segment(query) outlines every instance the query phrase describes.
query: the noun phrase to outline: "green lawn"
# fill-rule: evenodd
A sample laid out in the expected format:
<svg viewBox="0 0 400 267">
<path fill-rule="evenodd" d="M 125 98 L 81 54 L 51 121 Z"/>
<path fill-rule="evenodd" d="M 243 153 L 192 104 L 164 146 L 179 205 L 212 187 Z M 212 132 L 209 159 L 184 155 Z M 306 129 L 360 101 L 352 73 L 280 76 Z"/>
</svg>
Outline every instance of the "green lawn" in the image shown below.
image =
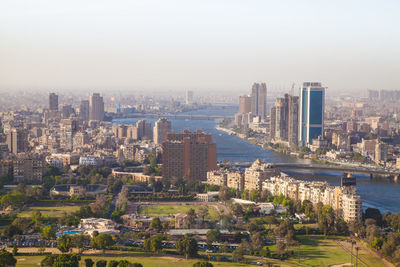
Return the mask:
<svg viewBox="0 0 400 267">
<path fill-rule="evenodd" d="M 302 235 L 298 235 L 297 238 L 302 244 L 300 247 L 288 248 L 295 251 L 295 258 L 286 262 L 299 263 L 298 257 L 300 257 L 300 263 L 305 265 L 312 266 L 327 266 L 335 264 L 351 263 L 351 255 L 334 241 L 337 239 L 341 239 L 341 237 L 330 237 L 326 238 L 320 235 L 310 235 L 306 236 Z M 360 253 L 360 257 L 363 261 L 368 263 L 368 266 L 385 266 L 383 262 L 379 259 L 367 253 Z M 360 262 L 359 262 L 358 266 L 367 266 Z M 355 259 L 353 257 L 353 263 L 355 263 Z"/>
<path fill-rule="evenodd" d="M 65 213 L 63 212 L 70 213 L 75 212 L 79 210 L 80 206 L 78 205 L 71 206 L 73 205 L 69 206 L 40 206 L 30 207 L 26 210 L 18 214 L 19 217 L 30 217 L 34 211 L 39 211 L 41 212 L 43 216 L 52 217 L 60 217 Z"/>
<path fill-rule="evenodd" d="M 83 256 L 79 266 L 85 267 L 84 258 L 90 258 L 96 262 L 100 260 L 104 260 L 108 261 L 113 260 L 120 260 L 124 259 L 132 262 L 136 262 L 140 263 L 145 267 L 165 267 L 169 266 L 180 267 L 192 267 L 193 263 L 199 261 L 198 259 L 194 259 L 186 260 L 181 258 L 167 257 L 153 257 L 155 256 L 147 257 L 123 256 L 119 257 L 115 256 L 110 257 L 102 256 L 104 257 L 94 256 Z M 40 266 L 40 261 L 45 257 L 41 256 L 17 256 L 17 267 L 34 267 Z M 235 263 L 223 262 L 212 262 L 214 266 L 247 266 L 249 265 Z"/>
<path fill-rule="evenodd" d="M 199 205 L 175 205 L 167 204 L 165 205 L 141 205 L 138 211 L 140 215 L 144 215 L 153 217 L 156 216 L 167 216 L 179 213 L 185 213 L 189 211 L 190 209 L 194 209 L 197 212 L 201 206 Z M 208 206 L 209 213 L 207 217 L 206 218 L 214 220 L 218 219 L 219 214 L 215 207 L 213 206 Z"/>
</svg>

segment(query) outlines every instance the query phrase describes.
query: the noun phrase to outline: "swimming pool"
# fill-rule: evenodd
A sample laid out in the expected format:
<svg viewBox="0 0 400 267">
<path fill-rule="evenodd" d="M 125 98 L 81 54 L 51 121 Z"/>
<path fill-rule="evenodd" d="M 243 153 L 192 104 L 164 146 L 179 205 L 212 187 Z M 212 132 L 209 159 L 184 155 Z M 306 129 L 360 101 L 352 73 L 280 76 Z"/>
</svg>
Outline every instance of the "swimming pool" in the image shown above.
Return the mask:
<svg viewBox="0 0 400 267">
<path fill-rule="evenodd" d="M 58 232 L 57 235 L 59 237 L 62 235 L 71 235 L 75 234 L 82 233 L 85 231 L 83 230 L 68 230 L 70 231 Z"/>
</svg>

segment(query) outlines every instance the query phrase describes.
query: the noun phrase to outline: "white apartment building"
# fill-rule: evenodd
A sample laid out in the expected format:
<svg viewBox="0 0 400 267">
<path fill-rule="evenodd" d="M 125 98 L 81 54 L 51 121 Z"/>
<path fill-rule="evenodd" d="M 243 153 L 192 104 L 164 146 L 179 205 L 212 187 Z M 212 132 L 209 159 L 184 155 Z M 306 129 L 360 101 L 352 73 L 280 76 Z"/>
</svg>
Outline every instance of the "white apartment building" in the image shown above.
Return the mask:
<svg viewBox="0 0 400 267">
<path fill-rule="evenodd" d="M 315 205 L 321 202 L 324 205 L 328 205 L 332 207 L 338 215 L 342 217 L 347 222 L 357 221 L 361 220 L 362 212 L 362 204 L 361 197 L 357 195 L 355 186 L 332 186 L 325 182 L 307 182 L 294 179 L 282 173 L 281 176 L 272 177 L 266 180 L 262 184 L 262 189 L 267 190 L 270 194 L 275 196 L 282 195 L 289 199 L 302 201 L 307 200 L 311 201 Z"/>
</svg>

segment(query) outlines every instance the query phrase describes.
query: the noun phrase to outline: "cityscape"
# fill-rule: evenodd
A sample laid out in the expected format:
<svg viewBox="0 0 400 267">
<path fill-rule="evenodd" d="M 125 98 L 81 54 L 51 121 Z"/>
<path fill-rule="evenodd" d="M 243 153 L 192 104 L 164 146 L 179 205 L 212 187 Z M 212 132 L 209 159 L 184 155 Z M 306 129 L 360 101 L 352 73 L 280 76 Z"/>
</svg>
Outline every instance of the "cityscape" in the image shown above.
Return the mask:
<svg viewBox="0 0 400 267">
<path fill-rule="evenodd" d="M 172 266 L 208 267 L 217 266 L 400 266 L 400 91 L 397 72 L 400 60 L 392 46 L 400 40 L 389 33 L 382 37 L 387 43 L 358 45 L 368 36 L 378 36 L 398 21 L 399 4 L 389 1 L 383 6 L 368 2 L 363 9 L 366 14 L 375 14 L 375 27 L 358 29 L 361 22 L 352 20 L 354 3 L 337 18 L 336 8 L 329 3 L 313 6 L 309 1 L 303 6 L 294 2 L 287 6 L 277 3 L 206 2 L 199 4 L 170 1 L 82 3 L 58 4 L 45 0 L 36 6 L 26 1 L 6 1 L 4 11 L 0 11 L 5 44 L 0 46 L 5 56 L 0 71 L 0 266 L 87 267 Z M 311 33 L 330 40 L 349 41 L 348 50 L 317 40 L 318 48 L 313 47 Z M 326 11 L 326 21 L 321 24 L 295 20 L 302 17 L 300 10 L 312 11 L 320 19 Z M 286 39 L 289 32 L 296 38 L 304 33 L 303 45 L 294 44 Z M 371 23 L 361 11 L 354 16 L 365 23 Z M 357 69 L 348 61 L 349 51 L 357 63 Z M 264 33 L 270 35 L 272 44 L 265 40 Z M 287 11 L 293 18 L 280 18 Z M 376 72 L 371 72 L 372 63 L 377 63 Z M 269 49 L 278 54 L 262 54 Z M 281 25 L 271 26 L 272 19 Z M 260 62 L 258 57 L 271 59 Z M 370 59 L 375 50 L 377 57 Z"/>
</svg>

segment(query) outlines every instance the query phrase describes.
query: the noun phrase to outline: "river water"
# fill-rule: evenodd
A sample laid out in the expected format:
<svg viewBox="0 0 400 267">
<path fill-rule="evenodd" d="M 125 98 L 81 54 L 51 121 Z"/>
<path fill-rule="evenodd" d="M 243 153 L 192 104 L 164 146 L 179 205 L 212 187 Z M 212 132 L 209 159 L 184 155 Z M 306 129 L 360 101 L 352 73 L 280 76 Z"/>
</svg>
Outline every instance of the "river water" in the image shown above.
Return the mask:
<svg viewBox="0 0 400 267">
<path fill-rule="evenodd" d="M 185 129 L 192 131 L 199 129 L 211 134 L 213 139 L 217 145 L 217 157 L 219 162 L 225 160 L 233 162 L 251 162 L 259 158 L 272 163 L 308 163 L 308 160 L 294 158 L 271 150 L 264 149 L 258 146 L 253 145 L 246 141 L 216 129 L 217 124 L 217 120 L 211 119 L 171 119 L 172 127 L 172 131 L 182 131 Z M 357 178 L 357 191 L 361 196 L 363 200 L 363 209 L 370 207 L 377 208 L 384 212 L 400 212 L 400 184 L 385 180 L 371 180 L 369 176 L 361 175 L 355 175 Z M 301 173 L 301 179 L 306 180 L 311 180 L 326 181 L 333 185 L 340 185 L 340 178 L 344 174 L 339 172 L 319 171 L 308 171 L 294 172 L 286 172 L 296 178 Z M 223 109 L 218 109 L 200 110 L 183 113 L 180 114 L 197 115 L 220 115 L 231 116 L 237 112 L 237 107 L 233 106 L 232 107 Z M 129 118 L 127 119 L 114 119 L 113 124 L 134 124 L 141 118 Z M 144 118 L 153 123 L 158 119 L 152 118 Z"/>
</svg>

